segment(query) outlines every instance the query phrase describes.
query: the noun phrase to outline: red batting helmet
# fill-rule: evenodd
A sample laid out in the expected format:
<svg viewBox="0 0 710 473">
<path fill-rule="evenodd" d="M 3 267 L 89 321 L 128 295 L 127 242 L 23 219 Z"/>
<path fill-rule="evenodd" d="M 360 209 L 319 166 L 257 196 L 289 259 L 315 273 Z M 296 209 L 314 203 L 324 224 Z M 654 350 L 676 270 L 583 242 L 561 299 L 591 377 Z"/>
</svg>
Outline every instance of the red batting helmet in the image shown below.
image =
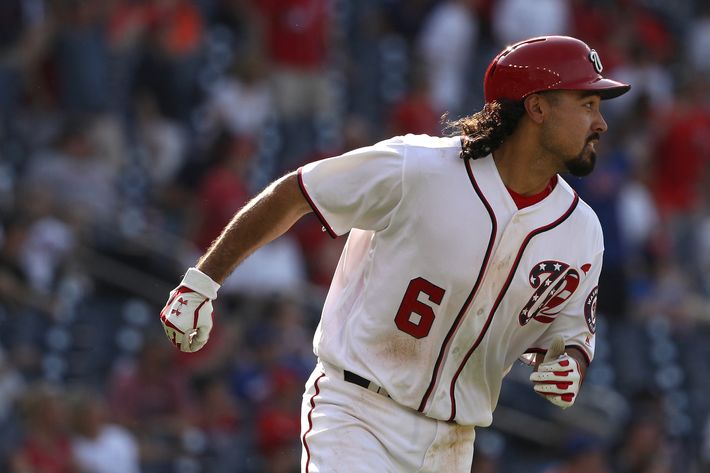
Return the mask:
<svg viewBox="0 0 710 473">
<path fill-rule="evenodd" d="M 530 94 L 547 90 L 591 90 L 599 92 L 602 99 L 610 99 L 621 95 L 630 89 L 630 85 L 604 78 L 601 74 L 603 68 L 598 53 L 581 40 L 566 36 L 544 36 L 525 40 L 508 47 L 497 55 L 489 65 L 485 75 L 484 84 L 485 101 L 490 102 L 499 99 L 521 100 Z"/>
</svg>

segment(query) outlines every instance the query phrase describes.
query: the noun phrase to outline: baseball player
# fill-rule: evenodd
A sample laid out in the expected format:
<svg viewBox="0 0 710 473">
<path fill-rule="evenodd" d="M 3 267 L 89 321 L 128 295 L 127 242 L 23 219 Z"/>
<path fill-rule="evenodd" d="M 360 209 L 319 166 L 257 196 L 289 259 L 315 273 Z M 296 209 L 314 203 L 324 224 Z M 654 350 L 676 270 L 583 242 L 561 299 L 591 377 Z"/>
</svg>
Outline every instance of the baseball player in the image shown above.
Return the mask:
<svg viewBox="0 0 710 473">
<path fill-rule="evenodd" d="M 535 390 L 561 409 L 573 405 L 594 351 L 597 284 L 602 265 L 603 243 L 599 219 L 558 173 L 586 176 L 594 167 L 596 143 L 608 127 L 600 111 L 600 101 L 624 94 L 631 86 L 602 77 L 600 56 L 582 41 L 570 37 L 552 36 L 524 40 L 500 52 L 490 64 L 484 78 L 485 106 L 480 112 L 452 123 L 455 137 L 402 136 L 309 164 L 275 181 L 236 215 L 194 268 L 189 269 L 160 314 L 167 335 L 181 351 L 196 351 L 206 343 L 212 326 L 212 303 L 222 282 L 248 254 L 287 231 L 303 214 L 313 211 L 332 238 L 350 233 L 331 284 L 313 342 L 318 362 L 306 386 L 302 407 L 302 472 L 470 472 L 475 427 L 490 425 L 503 378 L 515 361 L 528 353 L 536 357 L 536 368 L 530 377 Z"/>
</svg>

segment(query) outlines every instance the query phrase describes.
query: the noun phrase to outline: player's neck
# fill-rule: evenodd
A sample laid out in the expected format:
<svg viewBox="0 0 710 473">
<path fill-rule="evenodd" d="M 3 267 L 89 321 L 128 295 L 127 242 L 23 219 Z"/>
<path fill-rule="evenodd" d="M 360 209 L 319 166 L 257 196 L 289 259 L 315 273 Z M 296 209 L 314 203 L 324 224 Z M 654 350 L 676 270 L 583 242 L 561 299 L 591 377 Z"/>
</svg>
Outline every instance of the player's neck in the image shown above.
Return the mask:
<svg viewBox="0 0 710 473">
<path fill-rule="evenodd" d="M 551 163 L 553 161 L 534 145 L 534 141 L 525 139 L 516 132 L 493 153 L 493 158 L 503 183 L 510 189 L 523 196 L 535 195 L 545 190 L 551 178 L 558 173 Z"/>
</svg>

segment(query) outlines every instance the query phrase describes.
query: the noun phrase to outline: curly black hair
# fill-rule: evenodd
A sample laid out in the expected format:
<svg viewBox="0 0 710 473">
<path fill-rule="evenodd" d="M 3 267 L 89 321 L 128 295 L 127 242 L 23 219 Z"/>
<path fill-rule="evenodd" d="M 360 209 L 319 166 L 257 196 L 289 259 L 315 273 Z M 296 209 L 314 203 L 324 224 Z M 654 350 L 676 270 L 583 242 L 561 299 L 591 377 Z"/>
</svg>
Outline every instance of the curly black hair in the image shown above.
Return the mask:
<svg viewBox="0 0 710 473">
<path fill-rule="evenodd" d="M 520 119 L 525 112 L 523 101 L 498 100 L 485 104 L 482 110 L 472 115 L 455 120 L 445 122 L 446 128 L 451 130 L 451 136 L 462 135 L 462 150 L 459 156 L 463 159 L 478 159 L 486 156 L 495 151 L 516 128 Z"/>
</svg>

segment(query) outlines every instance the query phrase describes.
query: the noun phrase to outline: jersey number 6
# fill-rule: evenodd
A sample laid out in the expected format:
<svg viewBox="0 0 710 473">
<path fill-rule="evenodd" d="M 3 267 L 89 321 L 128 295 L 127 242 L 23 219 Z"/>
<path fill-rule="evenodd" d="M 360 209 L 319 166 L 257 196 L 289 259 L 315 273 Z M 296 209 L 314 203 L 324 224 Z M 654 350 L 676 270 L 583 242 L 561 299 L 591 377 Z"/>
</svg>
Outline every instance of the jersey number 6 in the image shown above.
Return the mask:
<svg viewBox="0 0 710 473">
<path fill-rule="evenodd" d="M 436 305 L 440 304 L 445 293 L 445 290 L 420 277 L 411 280 L 405 292 L 404 296 L 394 320 L 398 329 L 418 339 L 426 337 L 429 333 L 435 318 L 434 312 L 431 306 L 419 300 L 419 295 L 422 293 L 426 294 L 431 302 Z"/>
</svg>

